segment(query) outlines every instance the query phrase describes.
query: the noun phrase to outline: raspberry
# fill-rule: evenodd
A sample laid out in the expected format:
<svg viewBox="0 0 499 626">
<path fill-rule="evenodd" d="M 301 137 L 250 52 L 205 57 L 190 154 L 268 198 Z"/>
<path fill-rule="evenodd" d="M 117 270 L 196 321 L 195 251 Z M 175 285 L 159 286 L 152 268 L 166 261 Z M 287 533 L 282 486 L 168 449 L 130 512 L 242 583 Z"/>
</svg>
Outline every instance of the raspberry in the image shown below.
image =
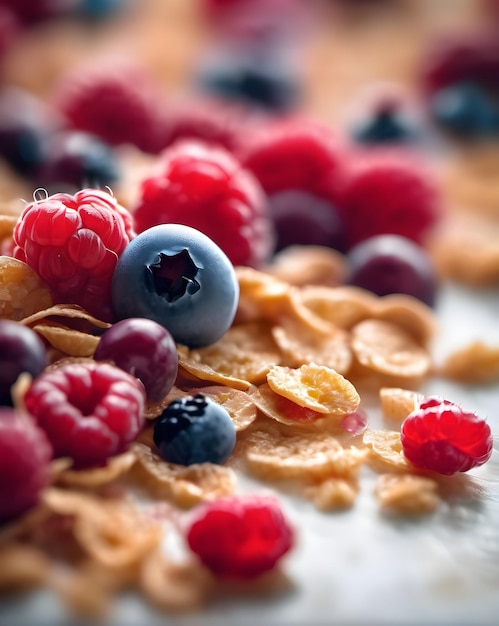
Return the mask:
<svg viewBox="0 0 499 626">
<path fill-rule="evenodd" d="M 85 362 L 65 364 L 49 371 L 46 370 L 33 381 L 24 398 L 26 408 L 45 432 L 53 446 L 55 457 L 72 457 L 75 468 L 93 467 L 105 464 L 107 459 L 126 450 L 128 445 L 139 434 L 144 422 L 145 393 L 143 386 L 136 378 L 114 365 L 89 361 Z"/>
<path fill-rule="evenodd" d="M 345 184 L 339 203 L 339 207 L 345 222 L 348 248 L 372 236 L 384 234 L 394 234 L 403 236 L 421 245 L 438 220 L 440 213 L 440 199 L 435 186 L 426 171 L 421 168 L 418 163 L 400 152 L 386 152 L 379 150 L 374 153 L 359 155 L 352 163 L 349 174 L 345 178 Z"/>
<path fill-rule="evenodd" d="M 197 509 L 195 518 L 188 529 L 187 536 L 188 545 L 197 555 L 206 567 L 219 577 L 245 579 L 254 578 L 273 569 L 281 557 L 289 551 L 293 544 L 293 531 L 285 518 L 277 501 L 274 497 L 249 495 L 229 497 L 204 504 Z"/>
<path fill-rule="evenodd" d="M 13 236 L 15 243 L 14 256 L 30 265 L 51 288 L 55 302 L 78 304 L 94 315 L 105 320 L 111 319 L 110 285 L 117 259 L 134 235 L 131 216 L 109 193 L 91 189 L 84 189 L 72 196 L 68 194 L 55 194 L 43 200 L 32 202 L 26 206 L 15 227 Z"/>
<path fill-rule="evenodd" d="M 492 454 L 493 440 L 490 428 L 484 420 L 476 415 L 447 400 L 430 396 L 420 403 L 419 408 L 411 413 L 402 424 L 401 433 L 401 441 L 404 454 L 417 467 L 434 471 L 446 475 L 451 475 L 457 472 L 465 472 L 486 462 Z"/>
<path fill-rule="evenodd" d="M 140 232 L 162 223 L 175 223 L 190 226 L 206 234 L 224 251 L 234 265 L 261 266 L 268 261 L 273 251 L 274 244 L 271 221 L 268 215 L 265 197 L 256 179 L 225 149 L 200 142 L 184 140 L 177 142 L 160 155 L 157 168 L 154 174 L 142 181 L 137 205 L 132 211 L 136 229 Z"/>
<path fill-rule="evenodd" d="M 28 414 L 18 410 L 0 407 L 0 522 L 12 519 L 28 510 L 36 504 L 41 490 L 49 483 L 50 475 L 50 462 L 52 458 L 52 448 L 44 432 L 39 428 Z"/>
<path fill-rule="evenodd" d="M 238 155 L 243 165 L 255 174 L 268 195 L 291 189 L 305 191 L 331 200 L 343 169 L 342 162 L 345 158 L 345 145 L 329 128 L 306 119 L 289 118 L 263 125 L 238 151 Z"/>
<path fill-rule="evenodd" d="M 110 61 L 101 64 L 80 67 L 63 77 L 57 87 L 53 98 L 55 108 L 62 113 L 73 127 L 95 134 L 111 145 L 132 144 L 144 152 L 156 154 L 167 145 L 169 138 L 169 129 L 162 111 L 164 97 L 157 84 L 140 67 L 124 62 L 115 63 Z"/>
</svg>

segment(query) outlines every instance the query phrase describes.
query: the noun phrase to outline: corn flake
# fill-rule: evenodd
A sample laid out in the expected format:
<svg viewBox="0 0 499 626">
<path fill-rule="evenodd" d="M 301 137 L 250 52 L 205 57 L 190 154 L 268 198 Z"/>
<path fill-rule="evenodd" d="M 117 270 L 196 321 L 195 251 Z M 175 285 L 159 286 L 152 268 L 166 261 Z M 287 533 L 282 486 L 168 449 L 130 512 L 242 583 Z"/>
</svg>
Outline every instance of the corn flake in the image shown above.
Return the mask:
<svg viewBox="0 0 499 626">
<path fill-rule="evenodd" d="M 94 353 L 99 342 L 99 338 L 93 335 L 76 330 L 52 322 L 48 322 L 44 324 L 37 324 L 33 326 L 33 330 L 44 337 L 55 349 L 67 355 L 77 357 L 91 357 Z"/>
<path fill-rule="evenodd" d="M 105 466 L 87 469 L 77 470 L 66 469 L 60 472 L 57 477 L 57 482 L 67 486 L 85 488 L 94 488 L 111 483 L 128 472 L 135 462 L 136 458 L 134 453 L 130 451 L 111 458 L 110 458 Z"/>
<path fill-rule="evenodd" d="M 299 286 L 311 285 L 336 286 L 341 284 L 344 280 L 346 265 L 344 256 L 333 248 L 309 245 L 305 246 L 299 245 L 293 245 L 286 248 L 275 255 L 270 266 L 266 268 L 268 273 L 275 277 L 292 285 Z"/>
<path fill-rule="evenodd" d="M 405 418 L 412 412 L 417 409 L 423 397 L 422 395 L 412 390 L 394 387 L 383 387 L 379 390 L 379 394 L 383 416 L 389 422 L 400 425 Z"/>
<path fill-rule="evenodd" d="M 440 498 L 438 494 L 438 483 L 434 480 L 430 478 L 409 474 L 395 474 L 387 473 L 378 477 L 375 489 L 375 493 L 379 503 L 382 508 L 396 513 L 407 515 L 417 515 L 430 513 L 436 510 L 440 503 Z"/>
<path fill-rule="evenodd" d="M 454 352 L 448 356 L 440 369 L 440 374 L 448 378 L 462 383 L 487 384 L 496 383 L 499 379 L 499 348 L 489 346 L 480 341 L 476 341 Z"/>
<path fill-rule="evenodd" d="M 342 416 L 354 412 L 360 403 L 360 397 L 352 383 L 334 370 L 325 366 L 310 363 L 303 365 L 297 369 L 280 366 L 274 366 L 267 375 L 267 381 L 272 390 L 301 406 L 323 414 Z"/>
<path fill-rule="evenodd" d="M 359 491 L 359 486 L 357 478 L 347 478 L 329 477 L 319 482 L 309 485 L 303 489 L 304 496 L 308 499 L 321 511 L 331 511 L 342 510 L 350 508 L 354 505 Z"/>
<path fill-rule="evenodd" d="M 373 430 L 367 429 L 363 435 L 363 442 L 369 448 L 374 465 L 381 467 L 386 471 L 410 471 L 414 468 L 406 458 L 403 452 L 400 437 L 400 433 L 396 431 L 380 430 Z"/>
</svg>

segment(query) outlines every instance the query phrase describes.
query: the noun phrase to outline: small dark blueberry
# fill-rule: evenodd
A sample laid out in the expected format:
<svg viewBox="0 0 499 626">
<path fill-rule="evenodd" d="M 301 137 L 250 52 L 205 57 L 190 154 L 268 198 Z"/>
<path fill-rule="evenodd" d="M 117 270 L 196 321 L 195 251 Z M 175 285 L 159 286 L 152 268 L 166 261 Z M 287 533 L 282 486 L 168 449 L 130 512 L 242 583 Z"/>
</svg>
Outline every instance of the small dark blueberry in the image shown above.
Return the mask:
<svg viewBox="0 0 499 626">
<path fill-rule="evenodd" d="M 395 108 L 387 107 L 374 112 L 374 114 L 361 122 L 357 127 L 353 129 L 353 137 L 355 141 L 365 144 L 381 144 L 404 143 L 412 142 L 418 138 L 418 131 L 416 126 L 399 111 Z"/>
</svg>

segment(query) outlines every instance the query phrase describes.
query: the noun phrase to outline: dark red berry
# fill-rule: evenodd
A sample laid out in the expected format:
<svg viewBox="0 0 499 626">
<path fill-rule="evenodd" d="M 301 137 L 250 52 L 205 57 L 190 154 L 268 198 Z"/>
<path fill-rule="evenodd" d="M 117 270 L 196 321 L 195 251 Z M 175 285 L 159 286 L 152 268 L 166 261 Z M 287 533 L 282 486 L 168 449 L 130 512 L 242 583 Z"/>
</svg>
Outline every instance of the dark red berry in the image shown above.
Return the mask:
<svg viewBox="0 0 499 626">
<path fill-rule="evenodd" d="M 44 432 L 39 428 L 28 414 L 19 410 L 0 407 L 0 523 L 13 519 L 27 511 L 37 503 L 41 491 L 50 481 L 50 462 L 52 458 L 52 448 Z"/>
<path fill-rule="evenodd" d="M 142 232 L 153 226 L 170 223 L 187 225 L 200 231 L 213 240 L 225 253 L 234 265 L 261 266 L 269 260 L 274 246 L 273 231 L 265 196 L 258 182 L 250 172 L 244 169 L 232 154 L 222 148 L 194 141 L 185 140 L 176 143 L 161 154 L 155 172 L 142 182 L 138 202 L 132 210 L 137 231 Z"/>
<path fill-rule="evenodd" d="M 144 409 L 145 395 L 143 385 L 133 376 L 112 364 L 89 362 L 65 364 L 43 373 L 35 379 L 25 395 L 24 400 L 26 408 L 45 432 L 52 444 L 56 457 L 71 457 L 76 468 L 104 465 L 108 458 L 126 450 L 129 443 L 139 434 L 144 422 Z"/>
<path fill-rule="evenodd" d="M 26 206 L 14 229 L 15 257 L 27 263 L 47 282 L 51 289 L 55 302 L 78 304 L 94 315 L 106 320 L 112 319 L 110 285 L 117 259 L 133 236 L 131 215 L 109 193 L 91 189 L 84 189 L 72 196 L 68 194 L 55 194 L 43 200 L 35 201 Z"/>
<path fill-rule="evenodd" d="M 248 579 L 257 577 L 273 569 L 277 563 L 293 546 L 293 532 L 275 497 L 250 495 L 248 496 L 236 496 L 207 503 L 199 506 L 195 512 L 195 517 L 187 530 L 187 539 L 189 547 L 199 557 L 203 564 L 217 576 L 227 578 Z"/>
<path fill-rule="evenodd" d="M 429 397 L 420 403 L 419 408 L 414 411 L 404 420 L 401 430 L 401 442 L 403 451 L 408 460 L 417 467 L 448 475 L 458 472 L 465 472 L 486 462 L 492 456 L 493 440 L 490 428 L 485 420 L 453 403 L 436 397 Z"/>
</svg>

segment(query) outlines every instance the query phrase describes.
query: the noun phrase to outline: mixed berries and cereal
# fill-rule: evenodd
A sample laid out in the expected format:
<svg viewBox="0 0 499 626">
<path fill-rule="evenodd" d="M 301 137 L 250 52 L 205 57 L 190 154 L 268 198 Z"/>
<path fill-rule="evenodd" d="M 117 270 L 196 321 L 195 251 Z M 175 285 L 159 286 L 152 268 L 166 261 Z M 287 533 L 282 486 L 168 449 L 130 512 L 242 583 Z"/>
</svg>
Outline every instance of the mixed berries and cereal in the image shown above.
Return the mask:
<svg viewBox="0 0 499 626">
<path fill-rule="evenodd" d="M 354 133 L 328 121 L 287 92 L 289 75 L 265 67 L 262 51 L 280 60 L 283 46 L 305 45 L 296 39 L 301 18 L 311 27 L 322 9 L 299 0 L 202 2 L 201 11 L 177 14 L 237 48 L 246 60 L 227 58 L 205 78 L 204 92 L 173 103 L 154 74 L 135 64 L 97 59 L 83 65 L 46 56 L 48 83 L 43 94 L 11 79 L 23 52 L 15 47 L 20 36 L 28 43 L 49 22 L 63 43 L 68 21 L 83 29 L 101 28 L 104 42 L 121 36 L 110 28 L 120 7 L 126 40 L 128 15 L 155 33 L 155 10 L 83 1 L 62 3 L 59 12 L 48 3 L 6 2 L 0 9 L 0 60 L 3 69 L 0 99 L 0 153 L 7 180 L 0 187 L 0 589 L 52 589 L 77 614 L 103 617 L 121 592 L 132 589 L 153 606 L 172 613 L 202 607 L 225 592 L 290 590 L 285 567 L 300 548 L 302 530 L 292 516 L 297 507 L 310 507 L 316 516 L 353 511 L 371 482 L 371 499 L 386 519 L 423 520 L 448 505 L 463 486 L 462 475 L 489 463 L 494 452 L 493 417 L 428 390 L 435 380 L 488 385 L 499 382 L 499 349 L 477 341 L 451 353 L 439 365 L 433 349 L 439 334 L 439 297 L 449 280 L 496 288 L 499 272 L 497 184 L 480 195 L 475 177 L 492 166 L 474 160 L 468 177 L 454 154 L 477 149 L 468 140 L 498 140 L 498 24 L 493 36 L 448 42 L 421 63 L 417 83 L 431 119 L 437 157 L 403 116 L 403 103 L 387 96 Z M 333 20 L 340 32 L 362 7 L 332 0 Z M 154 40 L 142 52 L 159 75 Z M 306 85 L 297 68 L 291 84 Z M 475 257 L 465 245 L 479 239 Z M 461 141 L 455 151 L 439 141 Z M 488 159 L 499 162 L 496 145 Z M 481 229 L 467 232 L 474 220 Z M 450 199 L 470 205 L 453 207 Z"/>
</svg>

